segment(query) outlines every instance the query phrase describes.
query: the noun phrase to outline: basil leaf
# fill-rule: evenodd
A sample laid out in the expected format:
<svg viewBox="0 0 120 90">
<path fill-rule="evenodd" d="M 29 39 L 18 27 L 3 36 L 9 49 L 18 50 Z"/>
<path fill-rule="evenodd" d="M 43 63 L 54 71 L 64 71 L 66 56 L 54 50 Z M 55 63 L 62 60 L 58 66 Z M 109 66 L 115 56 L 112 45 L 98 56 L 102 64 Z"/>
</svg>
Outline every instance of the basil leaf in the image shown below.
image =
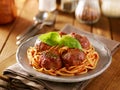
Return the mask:
<svg viewBox="0 0 120 90">
<path fill-rule="evenodd" d="M 68 46 L 70 48 L 77 48 L 81 50 L 82 50 L 82 48 L 80 42 L 76 39 L 68 35 L 64 35 L 61 37 L 58 32 L 48 32 L 50 33 L 46 33 L 39 36 L 38 39 L 47 44 L 51 46 L 59 45 L 62 46 Z"/>
<path fill-rule="evenodd" d="M 58 32 L 51 32 L 43 34 L 38 37 L 41 41 L 51 46 L 58 45 L 59 44 L 60 36 Z"/>
<path fill-rule="evenodd" d="M 64 37 L 63 35 L 59 43 L 61 47 L 62 46 L 68 46 L 70 48 L 77 48 L 81 50 L 82 50 L 81 44 L 80 44 L 78 40 L 68 35 L 64 35 Z"/>
</svg>

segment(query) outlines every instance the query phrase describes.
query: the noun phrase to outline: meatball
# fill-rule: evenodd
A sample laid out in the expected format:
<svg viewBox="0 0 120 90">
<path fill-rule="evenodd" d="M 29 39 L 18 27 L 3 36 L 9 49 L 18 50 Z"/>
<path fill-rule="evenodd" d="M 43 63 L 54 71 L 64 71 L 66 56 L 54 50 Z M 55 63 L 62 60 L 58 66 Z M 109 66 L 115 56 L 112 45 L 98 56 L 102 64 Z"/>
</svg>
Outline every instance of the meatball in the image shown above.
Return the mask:
<svg viewBox="0 0 120 90">
<path fill-rule="evenodd" d="M 47 43 L 41 42 L 41 41 L 37 39 L 34 46 L 35 46 L 35 48 L 39 51 L 43 51 L 47 50 L 51 48 L 52 47 L 46 44 Z"/>
<path fill-rule="evenodd" d="M 67 35 L 67 33 L 63 32 L 59 32 L 59 34 L 62 38 L 63 35 Z"/>
<path fill-rule="evenodd" d="M 39 61 L 40 61 L 40 66 L 45 68 L 49 70 L 49 69 L 53 69 L 56 70 L 61 68 L 62 66 L 62 62 L 58 52 L 59 51 L 53 50 L 49 51 L 44 51 L 41 53 Z"/>
<path fill-rule="evenodd" d="M 62 57 L 61 57 L 65 66 L 67 67 L 72 66 L 80 65 L 85 58 L 85 53 L 82 51 L 78 49 L 68 49 L 67 52 L 63 53 Z"/>
<path fill-rule="evenodd" d="M 87 49 L 91 48 L 90 47 L 90 43 L 88 39 L 86 38 L 88 37 L 82 36 L 80 35 L 75 33 L 71 33 L 71 36 L 77 39 L 80 43 L 82 47 L 82 48 Z"/>
</svg>

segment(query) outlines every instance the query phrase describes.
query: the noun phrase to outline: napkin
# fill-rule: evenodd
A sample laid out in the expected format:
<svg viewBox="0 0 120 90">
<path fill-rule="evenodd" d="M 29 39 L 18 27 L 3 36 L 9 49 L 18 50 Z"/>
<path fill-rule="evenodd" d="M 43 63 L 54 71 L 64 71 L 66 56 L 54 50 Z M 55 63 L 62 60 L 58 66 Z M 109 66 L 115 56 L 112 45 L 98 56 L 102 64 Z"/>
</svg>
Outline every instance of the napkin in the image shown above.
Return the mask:
<svg viewBox="0 0 120 90">
<path fill-rule="evenodd" d="M 3 75 L 4 75 L 8 77 L 7 79 L 2 77 L 0 77 L 1 78 L 0 85 L 0 87 L 5 88 L 2 90 L 83 90 L 92 80 L 93 79 L 84 81 L 73 83 L 66 83 L 54 82 L 43 80 L 39 78 L 37 78 L 33 76 L 32 76 L 23 70 L 18 64 L 19 63 L 17 63 L 13 65 L 8 67 L 8 68 L 4 70 Z M 116 50 L 120 47 L 120 42 L 108 39 L 107 39 L 104 37 L 100 36 L 87 32 L 84 31 L 74 27 L 71 25 L 67 24 L 61 31 L 68 33 L 73 32 L 81 34 L 91 35 L 105 44 L 111 52 L 112 54 L 113 55 Z M 2 83 L 4 82 L 4 84 L 1 84 Z"/>
</svg>

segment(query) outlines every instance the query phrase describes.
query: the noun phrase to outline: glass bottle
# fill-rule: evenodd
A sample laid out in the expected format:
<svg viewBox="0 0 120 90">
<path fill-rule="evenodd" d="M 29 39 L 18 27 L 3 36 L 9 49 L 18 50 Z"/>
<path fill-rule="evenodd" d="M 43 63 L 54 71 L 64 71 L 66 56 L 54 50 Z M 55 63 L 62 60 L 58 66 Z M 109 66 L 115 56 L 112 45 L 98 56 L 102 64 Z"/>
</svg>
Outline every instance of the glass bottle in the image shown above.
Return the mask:
<svg viewBox="0 0 120 90">
<path fill-rule="evenodd" d="M 42 11 L 46 11 L 51 12 L 55 10 L 56 8 L 56 0 L 39 0 L 39 10 Z"/>
<path fill-rule="evenodd" d="M 100 17 L 100 9 L 99 0 L 79 0 L 79 2 L 75 12 L 76 19 L 80 22 L 90 24 L 96 23 L 99 19 Z"/>
</svg>

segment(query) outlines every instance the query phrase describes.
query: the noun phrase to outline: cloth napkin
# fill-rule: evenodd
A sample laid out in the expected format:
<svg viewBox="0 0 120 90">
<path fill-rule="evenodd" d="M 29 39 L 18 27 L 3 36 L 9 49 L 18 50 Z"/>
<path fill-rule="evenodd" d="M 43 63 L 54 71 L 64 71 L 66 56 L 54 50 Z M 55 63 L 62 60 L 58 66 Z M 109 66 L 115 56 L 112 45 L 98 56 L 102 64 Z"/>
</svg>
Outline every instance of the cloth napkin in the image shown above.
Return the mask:
<svg viewBox="0 0 120 90">
<path fill-rule="evenodd" d="M 93 79 L 80 82 L 72 83 L 62 83 L 47 81 L 39 79 L 41 78 L 37 78 L 33 76 L 32 76 L 23 70 L 18 64 L 19 63 L 17 63 L 13 65 L 8 67 L 8 68 L 4 70 L 3 75 L 7 76 L 9 78 L 0 77 L 1 78 L 0 83 L 1 90 L 3 89 L 4 90 L 83 90 L 92 80 Z M 94 36 L 94 37 L 102 42 L 106 45 L 107 45 L 108 49 L 111 51 L 112 55 L 113 55 L 116 50 L 120 47 L 120 42 L 108 39 L 107 39 L 104 37 L 100 36 L 87 32 L 84 31 L 74 27 L 73 26 L 68 24 L 69 25 L 65 25 L 65 26 L 61 31 L 68 33 L 73 32 L 81 34 L 91 35 Z M 4 86 L 3 84 L 4 82 Z"/>
</svg>

